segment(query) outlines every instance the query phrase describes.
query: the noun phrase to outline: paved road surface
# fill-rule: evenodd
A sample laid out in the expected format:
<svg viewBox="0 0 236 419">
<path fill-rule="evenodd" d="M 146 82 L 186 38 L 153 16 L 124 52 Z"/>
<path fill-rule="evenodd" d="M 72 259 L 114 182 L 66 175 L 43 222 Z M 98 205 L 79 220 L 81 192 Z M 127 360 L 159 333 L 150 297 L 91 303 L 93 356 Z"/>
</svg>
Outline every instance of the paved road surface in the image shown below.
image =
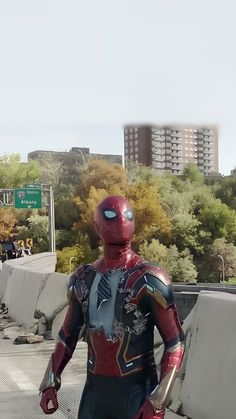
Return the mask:
<svg viewBox="0 0 236 419">
<path fill-rule="evenodd" d="M 59 406 L 59 410 L 50 416 L 43 414 L 39 406 L 39 401 L 38 388 L 43 376 L 49 358 L 53 350 L 54 345 L 54 341 L 47 341 L 40 344 L 29 344 L 15 345 L 9 340 L 4 340 L 0 338 L 0 419 L 33 419 L 31 418 L 73 419 L 77 418 L 78 407 L 79 401 L 85 378 L 85 371 L 87 352 L 87 346 L 83 343 L 79 343 L 72 359 L 63 373 L 63 385 L 58 394 Z"/>
<path fill-rule="evenodd" d="M 84 343 L 79 343 L 74 353 L 73 357 L 65 369 L 62 376 L 62 387 L 58 393 L 59 409 L 52 415 L 44 415 L 39 406 L 39 401 L 38 388 L 41 381 L 49 359 L 54 347 L 54 341 L 48 341 L 38 344 L 28 344 L 14 345 L 11 340 L 3 340 L 0 336 L 0 419 L 40 419 L 44 418 L 51 419 L 77 419 L 78 406 L 85 379 L 85 373 L 87 353 L 87 345 Z M 175 419 L 180 418 L 171 413 L 166 413 L 166 419 Z"/>
</svg>

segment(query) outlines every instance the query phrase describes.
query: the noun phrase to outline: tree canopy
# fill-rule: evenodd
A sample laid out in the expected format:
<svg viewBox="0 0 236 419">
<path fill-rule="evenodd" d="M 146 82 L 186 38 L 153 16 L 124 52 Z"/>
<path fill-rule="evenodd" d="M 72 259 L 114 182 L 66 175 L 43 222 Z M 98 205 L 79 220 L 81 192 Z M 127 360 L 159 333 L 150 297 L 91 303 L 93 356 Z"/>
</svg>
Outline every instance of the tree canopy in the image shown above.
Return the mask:
<svg viewBox="0 0 236 419">
<path fill-rule="evenodd" d="M 10 188 L 21 187 L 29 183 L 40 182 L 53 185 L 55 200 L 56 238 L 58 253 L 58 270 L 68 271 L 68 260 L 73 256 L 75 263 L 85 263 L 93 261 L 100 253 L 100 241 L 95 232 L 93 220 L 94 209 L 101 200 L 108 195 L 115 194 L 126 196 L 134 208 L 136 228 L 132 247 L 148 260 L 154 261 L 167 268 L 173 280 L 180 281 L 219 281 L 222 276 L 222 262 L 219 254 L 223 257 L 225 268 L 224 275 L 226 279 L 236 276 L 236 260 L 235 256 L 236 240 L 236 184 L 235 177 L 219 179 L 217 184 L 212 187 L 204 184 L 204 177 L 197 167 L 192 164 L 187 165 L 182 176 L 176 176 L 168 172 L 158 172 L 153 169 L 131 162 L 125 170 L 122 166 L 102 160 L 91 160 L 83 161 L 72 153 L 67 161 L 63 163 L 52 156 L 38 163 L 34 161 L 22 163 L 18 155 L 0 156 L 0 188 Z M 18 229 L 19 238 L 33 238 L 34 243 L 33 252 L 40 252 L 48 249 L 48 223 L 47 210 L 15 210 L 11 208 L 0 208 L 0 238 L 7 238 Z M 63 254 L 66 255 L 67 262 L 63 263 Z"/>
<path fill-rule="evenodd" d="M 23 187 L 26 183 L 30 183 L 34 182 L 38 180 L 40 176 L 40 168 L 38 162 L 34 161 L 30 161 L 26 163 L 25 162 L 21 162 L 20 155 L 16 154 L 0 156 L 0 188 L 4 189 L 9 188 Z"/>
<path fill-rule="evenodd" d="M 11 208 L 0 208 L 0 240 L 8 239 L 11 234 L 12 233 L 15 226 L 17 220 L 15 211 Z"/>
</svg>

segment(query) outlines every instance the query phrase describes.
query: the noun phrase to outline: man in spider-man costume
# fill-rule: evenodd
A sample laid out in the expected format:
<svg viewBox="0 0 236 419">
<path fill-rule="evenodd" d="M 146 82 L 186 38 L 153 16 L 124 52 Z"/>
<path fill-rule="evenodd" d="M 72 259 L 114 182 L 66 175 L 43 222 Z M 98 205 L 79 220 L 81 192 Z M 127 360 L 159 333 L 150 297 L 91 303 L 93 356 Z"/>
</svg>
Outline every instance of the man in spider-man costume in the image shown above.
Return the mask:
<svg viewBox="0 0 236 419">
<path fill-rule="evenodd" d="M 61 384 L 61 374 L 72 355 L 78 340 L 86 334 L 88 347 L 87 378 L 81 400 L 78 419 L 163 419 L 170 392 L 182 360 L 184 350 L 183 335 L 173 298 L 169 277 L 164 270 L 144 260 L 131 250 L 131 241 L 134 231 L 134 220 L 133 211 L 128 201 L 123 196 L 108 196 L 96 208 L 94 218 L 96 230 L 104 244 L 104 255 L 93 264 L 79 267 L 70 279 L 68 293 L 69 305 L 64 324 L 59 332 L 56 345 L 40 387 L 41 397 L 40 405 L 46 414 L 54 413 L 58 407 L 57 394 Z M 153 338 L 155 325 L 163 338 L 165 347 L 160 366 L 160 376 L 158 380 L 153 351 Z M 54 406 L 49 408 L 49 401 Z"/>
</svg>

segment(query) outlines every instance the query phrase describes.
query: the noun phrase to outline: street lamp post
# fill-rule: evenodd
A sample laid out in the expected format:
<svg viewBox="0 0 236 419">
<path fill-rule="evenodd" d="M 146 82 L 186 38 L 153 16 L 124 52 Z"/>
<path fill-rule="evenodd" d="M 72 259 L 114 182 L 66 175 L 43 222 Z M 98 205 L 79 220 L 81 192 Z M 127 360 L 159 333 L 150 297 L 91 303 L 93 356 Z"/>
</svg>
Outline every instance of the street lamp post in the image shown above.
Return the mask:
<svg viewBox="0 0 236 419">
<path fill-rule="evenodd" d="M 222 265 L 222 281 L 224 284 L 225 276 L 225 266 L 224 259 L 222 255 L 218 254 L 217 256 L 221 259 Z"/>
</svg>

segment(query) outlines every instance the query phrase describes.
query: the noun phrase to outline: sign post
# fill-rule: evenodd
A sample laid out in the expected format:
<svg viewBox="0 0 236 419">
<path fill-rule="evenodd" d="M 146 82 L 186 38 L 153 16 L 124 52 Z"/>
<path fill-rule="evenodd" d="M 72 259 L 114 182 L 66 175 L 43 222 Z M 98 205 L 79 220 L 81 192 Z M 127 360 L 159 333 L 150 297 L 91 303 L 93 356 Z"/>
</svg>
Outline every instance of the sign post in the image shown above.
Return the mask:
<svg viewBox="0 0 236 419">
<path fill-rule="evenodd" d="M 52 187 L 50 185 L 49 192 L 49 209 L 48 213 L 49 217 L 49 248 L 51 252 L 55 252 L 56 251 L 55 236 L 55 219 L 54 200 L 54 196 Z"/>
</svg>

